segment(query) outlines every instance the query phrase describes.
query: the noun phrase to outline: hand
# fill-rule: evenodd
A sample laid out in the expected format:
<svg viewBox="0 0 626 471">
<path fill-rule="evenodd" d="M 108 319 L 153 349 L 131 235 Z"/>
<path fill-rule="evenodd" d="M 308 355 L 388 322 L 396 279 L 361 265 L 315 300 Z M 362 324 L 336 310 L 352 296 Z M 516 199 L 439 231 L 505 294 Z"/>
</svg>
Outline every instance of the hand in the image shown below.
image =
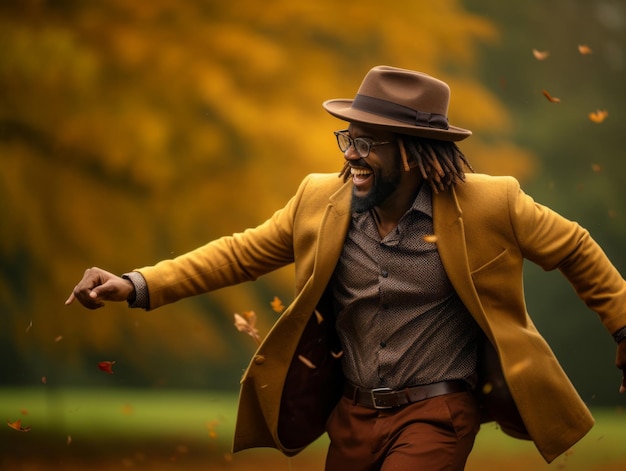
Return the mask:
<svg viewBox="0 0 626 471">
<path fill-rule="evenodd" d="M 69 305 L 76 299 L 84 306 L 90 309 L 96 309 L 104 306 L 104 301 L 124 301 L 128 300 L 130 296 L 134 294 L 134 285 L 128 280 L 108 272 L 99 268 L 94 267 L 86 270 L 81 281 L 74 288 L 65 304 Z"/>
<path fill-rule="evenodd" d="M 618 345 L 616 359 L 616 367 L 622 370 L 622 381 L 619 390 L 620 393 L 626 393 L 626 339 L 621 341 Z"/>
</svg>

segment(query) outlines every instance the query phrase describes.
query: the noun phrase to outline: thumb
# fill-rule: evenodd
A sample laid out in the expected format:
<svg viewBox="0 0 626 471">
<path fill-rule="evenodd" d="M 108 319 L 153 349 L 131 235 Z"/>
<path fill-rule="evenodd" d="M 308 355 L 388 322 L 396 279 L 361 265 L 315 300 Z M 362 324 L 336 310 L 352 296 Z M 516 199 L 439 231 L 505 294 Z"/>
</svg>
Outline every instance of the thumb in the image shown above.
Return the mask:
<svg viewBox="0 0 626 471">
<path fill-rule="evenodd" d="M 103 300 L 108 300 L 114 295 L 115 289 L 114 283 L 110 279 L 104 283 L 93 288 L 89 293 L 89 297 L 94 300 L 100 299 Z"/>
<path fill-rule="evenodd" d="M 127 293 L 122 289 L 124 285 L 120 285 L 117 279 L 113 278 L 95 287 L 89 292 L 89 297 L 95 301 L 124 301 L 127 297 Z"/>
</svg>

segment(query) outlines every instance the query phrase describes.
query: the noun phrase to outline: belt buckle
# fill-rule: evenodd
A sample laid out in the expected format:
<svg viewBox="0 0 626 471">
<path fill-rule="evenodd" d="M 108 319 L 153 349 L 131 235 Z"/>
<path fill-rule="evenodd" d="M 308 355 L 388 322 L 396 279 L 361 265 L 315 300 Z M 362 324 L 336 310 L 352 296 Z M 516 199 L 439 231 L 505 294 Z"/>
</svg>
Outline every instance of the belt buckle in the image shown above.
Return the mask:
<svg viewBox="0 0 626 471">
<path fill-rule="evenodd" d="M 372 401 L 373 408 L 379 410 L 390 409 L 394 407 L 393 405 L 381 405 L 378 403 L 376 393 L 383 392 L 391 392 L 392 390 L 391 388 L 386 387 L 382 387 L 378 388 L 375 388 L 370 391 L 370 394 Z"/>
</svg>

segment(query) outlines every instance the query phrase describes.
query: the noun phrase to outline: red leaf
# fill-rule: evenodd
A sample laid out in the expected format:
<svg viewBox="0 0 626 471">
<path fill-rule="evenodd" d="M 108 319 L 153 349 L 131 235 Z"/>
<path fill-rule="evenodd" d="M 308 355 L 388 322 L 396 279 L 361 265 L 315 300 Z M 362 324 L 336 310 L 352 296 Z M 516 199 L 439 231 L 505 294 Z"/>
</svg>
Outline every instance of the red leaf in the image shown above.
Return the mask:
<svg viewBox="0 0 626 471">
<path fill-rule="evenodd" d="M 102 361 L 98 363 L 98 368 L 102 371 L 108 374 L 114 374 L 112 368 L 115 363 L 115 361 Z"/>
</svg>

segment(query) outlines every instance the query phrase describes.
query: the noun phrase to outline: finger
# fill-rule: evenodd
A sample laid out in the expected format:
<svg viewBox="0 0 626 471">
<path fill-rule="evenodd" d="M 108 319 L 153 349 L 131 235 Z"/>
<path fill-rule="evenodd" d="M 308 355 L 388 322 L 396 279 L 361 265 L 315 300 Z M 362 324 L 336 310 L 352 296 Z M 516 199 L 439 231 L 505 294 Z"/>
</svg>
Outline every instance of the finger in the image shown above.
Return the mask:
<svg viewBox="0 0 626 471">
<path fill-rule="evenodd" d="M 76 298 L 73 291 L 72 292 L 68 298 L 65 302 L 65 305 L 69 305 L 73 303 Z"/>
</svg>

